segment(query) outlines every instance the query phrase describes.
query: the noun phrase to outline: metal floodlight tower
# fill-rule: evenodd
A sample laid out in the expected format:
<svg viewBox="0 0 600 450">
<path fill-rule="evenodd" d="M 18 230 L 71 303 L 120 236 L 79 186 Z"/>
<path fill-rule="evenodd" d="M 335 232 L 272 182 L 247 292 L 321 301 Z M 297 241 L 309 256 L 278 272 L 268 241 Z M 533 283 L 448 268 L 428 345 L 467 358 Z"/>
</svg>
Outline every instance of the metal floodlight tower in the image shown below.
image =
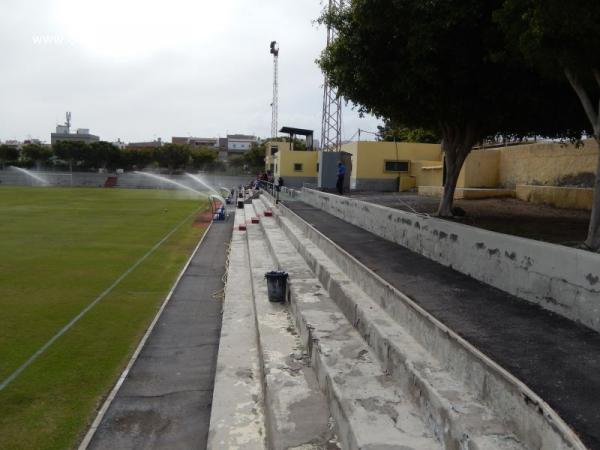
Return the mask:
<svg viewBox="0 0 600 450">
<path fill-rule="evenodd" d="M 273 56 L 273 97 L 271 106 L 272 110 L 271 137 L 277 137 L 278 119 L 278 63 L 279 45 L 275 40 L 270 43 L 270 52 Z"/>
<path fill-rule="evenodd" d="M 338 94 L 336 89 L 331 86 L 325 74 L 324 81 L 323 106 L 322 115 L 321 142 L 321 148 L 324 150 L 341 151 L 342 110 L 342 103 L 341 98 Z M 329 0 L 328 5 L 328 11 L 330 12 L 336 9 L 341 9 L 344 4 L 344 0 Z M 333 42 L 337 36 L 337 31 L 328 24 L 327 31 L 327 47 Z"/>
</svg>

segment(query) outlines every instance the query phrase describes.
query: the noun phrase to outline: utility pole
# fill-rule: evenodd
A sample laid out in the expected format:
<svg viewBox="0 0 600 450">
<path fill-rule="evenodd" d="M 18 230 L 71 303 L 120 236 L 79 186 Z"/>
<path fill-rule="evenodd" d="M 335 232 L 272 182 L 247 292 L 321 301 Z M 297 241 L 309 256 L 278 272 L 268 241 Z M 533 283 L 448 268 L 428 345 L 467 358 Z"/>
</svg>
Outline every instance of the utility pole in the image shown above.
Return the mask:
<svg viewBox="0 0 600 450">
<path fill-rule="evenodd" d="M 336 89 L 331 86 L 326 75 L 324 81 L 323 105 L 322 116 L 321 141 L 321 146 L 322 150 L 340 151 L 341 147 L 342 111 L 342 105 L 341 98 L 338 94 Z M 326 43 L 327 47 L 334 41 L 337 36 L 337 31 L 328 24 L 327 31 L 327 39 Z M 336 9 L 341 9 L 344 4 L 344 0 L 328 0 L 328 11 L 330 12 Z"/>
<path fill-rule="evenodd" d="M 278 126 L 278 61 L 279 47 L 277 41 L 272 41 L 270 45 L 270 52 L 273 56 L 273 97 L 271 105 L 272 109 L 271 138 L 277 138 Z"/>
</svg>

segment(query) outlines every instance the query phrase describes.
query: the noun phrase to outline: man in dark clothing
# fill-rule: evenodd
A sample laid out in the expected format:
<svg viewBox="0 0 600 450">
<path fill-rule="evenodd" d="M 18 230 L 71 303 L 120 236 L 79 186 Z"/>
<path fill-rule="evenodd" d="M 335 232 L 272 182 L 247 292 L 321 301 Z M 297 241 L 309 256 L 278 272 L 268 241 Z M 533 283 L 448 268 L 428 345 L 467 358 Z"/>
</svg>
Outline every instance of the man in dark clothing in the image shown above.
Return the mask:
<svg viewBox="0 0 600 450">
<path fill-rule="evenodd" d="M 346 171 L 346 168 L 344 164 L 340 161 L 338 164 L 337 173 L 337 181 L 336 186 L 337 190 L 340 195 L 343 195 L 344 184 L 344 180 Z"/>
</svg>

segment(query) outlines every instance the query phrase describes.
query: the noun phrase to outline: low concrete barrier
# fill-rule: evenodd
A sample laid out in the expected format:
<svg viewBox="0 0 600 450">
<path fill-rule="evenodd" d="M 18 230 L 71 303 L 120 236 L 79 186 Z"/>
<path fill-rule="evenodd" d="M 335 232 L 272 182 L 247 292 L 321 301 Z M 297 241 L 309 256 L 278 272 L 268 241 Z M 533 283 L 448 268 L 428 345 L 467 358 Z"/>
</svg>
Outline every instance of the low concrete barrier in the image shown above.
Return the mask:
<svg viewBox="0 0 600 450">
<path fill-rule="evenodd" d="M 302 201 L 384 238 L 401 245 L 458 271 L 583 324 L 600 332 L 600 254 L 494 232 L 435 218 L 430 216 L 406 212 L 354 199 L 325 193 L 304 188 L 301 195 Z"/>
<path fill-rule="evenodd" d="M 584 209 L 591 210 L 593 203 L 593 188 L 562 187 L 554 186 L 528 185 L 516 185 L 516 197 L 521 200 L 533 203 L 546 204 L 561 208 L 580 209 Z"/>
<path fill-rule="evenodd" d="M 69 187 L 103 187 L 106 180 L 109 176 L 117 176 L 117 188 L 148 189 L 177 189 L 177 187 L 167 182 L 163 182 L 135 173 L 129 172 L 122 174 L 82 172 L 41 172 L 33 171 L 33 173 L 38 174 L 52 186 Z M 234 188 L 240 185 L 245 185 L 252 180 L 253 176 L 233 176 L 213 174 L 201 174 L 202 179 L 216 189 L 220 187 Z M 0 170 L 0 184 L 4 185 L 39 186 L 40 184 L 28 176 L 15 170 Z M 198 190 L 204 190 L 208 189 L 184 175 L 163 175 L 163 176 Z"/>
</svg>

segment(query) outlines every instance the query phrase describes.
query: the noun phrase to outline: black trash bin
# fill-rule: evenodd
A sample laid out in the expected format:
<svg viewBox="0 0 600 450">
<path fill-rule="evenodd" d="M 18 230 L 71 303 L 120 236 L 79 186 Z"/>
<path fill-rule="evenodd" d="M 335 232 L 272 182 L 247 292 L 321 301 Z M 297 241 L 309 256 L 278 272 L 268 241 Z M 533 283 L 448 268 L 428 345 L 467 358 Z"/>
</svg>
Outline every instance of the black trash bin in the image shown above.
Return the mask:
<svg viewBox="0 0 600 450">
<path fill-rule="evenodd" d="M 283 302 L 285 301 L 288 273 L 280 271 L 272 271 L 265 274 L 265 278 L 267 279 L 268 297 L 270 302 Z"/>
</svg>

